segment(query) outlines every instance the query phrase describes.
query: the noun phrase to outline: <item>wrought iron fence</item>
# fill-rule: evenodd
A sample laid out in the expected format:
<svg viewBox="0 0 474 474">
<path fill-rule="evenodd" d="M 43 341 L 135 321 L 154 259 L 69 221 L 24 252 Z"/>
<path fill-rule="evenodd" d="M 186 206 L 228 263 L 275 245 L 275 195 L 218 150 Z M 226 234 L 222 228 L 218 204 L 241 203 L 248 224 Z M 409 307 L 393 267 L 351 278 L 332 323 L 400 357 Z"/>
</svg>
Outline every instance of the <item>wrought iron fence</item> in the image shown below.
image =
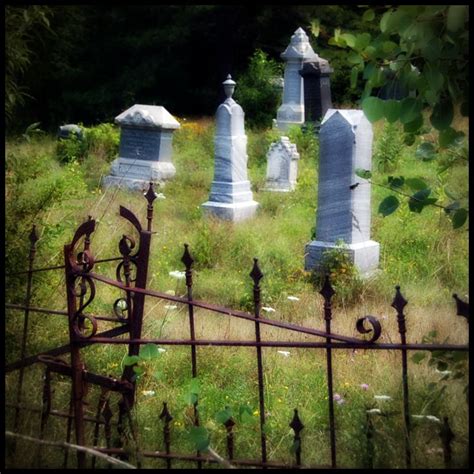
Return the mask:
<svg viewBox="0 0 474 474">
<path fill-rule="evenodd" d="M 165 400 L 159 417 L 163 426 L 163 447 L 158 451 L 139 450 L 140 457 L 165 459 L 167 468 L 173 468 L 173 460 L 189 461 L 201 469 L 204 463 L 267 468 L 338 467 L 333 380 L 333 351 L 341 349 L 388 350 L 400 351 L 403 409 L 405 464 L 409 469 L 412 465 L 411 433 L 407 355 L 409 351 L 468 351 L 468 345 L 407 343 L 405 309 L 407 302 L 397 285 L 392 305 L 396 312 L 400 343 L 380 343 L 382 324 L 373 316 L 366 316 L 356 320 L 356 329 L 362 335 L 370 335 L 369 340 L 332 333 L 332 299 L 335 293 L 327 275 L 320 293 L 324 300 L 325 331 L 261 317 L 261 280 L 263 276 L 256 258 L 250 273 L 253 283 L 253 314 L 207 303 L 193 298 L 193 260 L 188 245 L 184 244 L 183 262 L 185 269 L 186 296 L 182 297 L 148 289 L 147 282 L 155 193 L 151 182 L 147 194 L 147 228 L 143 228 L 138 218 L 127 208 L 120 206 L 120 216 L 128 221 L 139 235 L 138 240 L 125 234 L 119 242 L 120 257 L 96 260 L 91 249 L 91 239 L 96 223 L 92 217 L 78 227 L 70 244 L 64 246 L 64 265 L 45 268 L 33 268 L 38 237 L 34 226 L 29 237 L 30 248 L 26 292 L 24 305 L 6 304 L 6 308 L 24 312 L 20 359 L 6 366 L 6 372 L 19 371 L 15 402 L 6 405 L 15 410 L 13 427 L 16 432 L 21 409 L 40 413 L 41 420 L 39 440 L 43 439 L 46 425 L 50 415 L 67 419 L 64 467 L 67 463 L 73 424 L 76 444 L 85 449 L 77 451 L 77 467 L 86 468 L 86 450 L 126 459 L 128 451 L 123 446 L 111 447 L 112 427 L 123 433 L 128 422 L 133 435 L 130 412 L 136 401 L 136 382 L 132 365 L 125 366 L 120 379 L 89 372 L 85 365 L 81 349 L 96 344 L 119 344 L 128 346 L 128 356 L 137 356 L 142 345 L 151 343 L 166 346 L 189 346 L 192 377 L 198 376 L 197 346 L 213 346 L 254 347 L 258 380 L 260 459 L 237 459 L 234 455 L 234 419 L 230 416 L 223 422 L 226 432 L 226 460 L 210 449 L 191 453 L 172 452 L 171 422 L 173 417 Z M 266 421 L 264 367 L 262 349 L 267 347 L 320 349 L 325 350 L 329 431 L 330 463 L 309 467 L 302 458 L 302 431 L 305 427 L 296 408 L 289 425 L 293 431 L 293 464 L 269 460 L 265 427 Z M 189 337 L 184 339 L 142 338 L 142 329 L 145 297 L 170 301 L 188 307 Z M 70 343 L 27 357 L 27 338 L 30 312 L 67 316 Z M 196 339 L 194 308 L 200 308 L 232 318 L 238 318 L 255 323 L 255 336 L 253 340 Z M 67 299 L 67 311 L 31 306 L 32 277 L 34 272 L 64 270 Z M 23 404 L 24 368 L 36 363 L 44 364 L 43 403 L 40 409 Z M 85 311 L 96 296 L 96 281 L 124 291 L 124 296 L 113 303 L 113 316 L 93 315 Z M 54 373 L 71 379 L 71 400 L 68 412 L 52 409 L 51 388 Z M 321 338 L 315 341 L 263 340 L 261 333 L 261 325 L 283 329 L 291 333 L 299 333 Z M 453 435 L 448 419 L 444 418 L 440 432 L 446 467 L 450 467 Z M 98 386 L 101 390 L 95 417 L 88 416 L 83 411 L 89 385 Z M 372 418 L 367 414 L 366 426 L 368 467 L 373 467 L 373 446 L 374 428 Z M 115 280 L 93 271 L 98 262 L 118 262 Z M 118 420 L 114 423 L 109 396 L 115 392 L 120 398 Z M 454 294 L 458 314 L 468 321 L 469 305 Z M 93 426 L 93 447 L 86 447 L 86 423 Z M 200 427 L 198 399 L 193 402 L 193 426 Z M 100 321 L 116 323 L 116 327 L 99 332 Z M 102 428 L 105 446 L 97 446 Z M 58 357 L 70 353 L 70 363 Z M 127 338 L 118 338 L 127 333 Z"/>
</svg>

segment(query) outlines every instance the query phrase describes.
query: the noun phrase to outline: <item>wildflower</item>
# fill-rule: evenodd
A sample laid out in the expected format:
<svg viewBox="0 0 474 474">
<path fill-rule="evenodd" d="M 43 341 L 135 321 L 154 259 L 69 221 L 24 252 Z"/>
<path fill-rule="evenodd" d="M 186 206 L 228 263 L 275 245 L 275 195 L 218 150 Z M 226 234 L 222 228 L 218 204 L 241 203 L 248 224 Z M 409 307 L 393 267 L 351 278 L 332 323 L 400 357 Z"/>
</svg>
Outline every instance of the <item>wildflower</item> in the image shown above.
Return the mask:
<svg viewBox="0 0 474 474">
<path fill-rule="evenodd" d="M 341 398 L 341 399 L 336 401 L 337 404 L 341 405 L 345 403 L 345 400 Z"/>
<path fill-rule="evenodd" d="M 185 272 L 177 271 L 171 271 L 170 273 L 169 271 L 169 276 L 170 276 L 179 280 L 185 278 Z"/>
<path fill-rule="evenodd" d="M 381 410 L 376 408 L 372 409 L 367 410 L 367 413 L 372 414 L 381 414 Z"/>
<path fill-rule="evenodd" d="M 159 351 L 160 352 L 166 352 L 166 349 L 160 347 L 156 349 Z"/>
<path fill-rule="evenodd" d="M 281 354 L 286 357 L 289 357 L 290 353 L 289 351 L 284 351 L 278 350 L 277 352 Z"/>
<path fill-rule="evenodd" d="M 385 395 L 374 395 L 374 398 L 377 400 L 383 400 L 381 401 L 391 400 L 392 398 L 391 396 Z"/>
<path fill-rule="evenodd" d="M 164 308 L 170 310 L 178 309 L 177 308 L 177 306 L 175 305 L 165 305 Z"/>
<path fill-rule="evenodd" d="M 287 299 L 293 301 L 299 301 L 299 298 L 294 296 L 288 296 Z"/>
<path fill-rule="evenodd" d="M 369 386 L 368 384 L 364 383 L 362 384 L 360 384 L 360 388 L 364 390 L 368 390 Z"/>
<path fill-rule="evenodd" d="M 435 416 L 431 415 L 412 415 L 413 418 L 418 419 L 424 419 L 438 423 L 440 423 L 440 419 Z"/>
<path fill-rule="evenodd" d="M 166 199 L 165 195 L 163 193 L 159 193 L 156 195 L 156 199 Z"/>
<path fill-rule="evenodd" d="M 275 312 L 275 309 L 274 309 L 270 307 L 262 307 L 262 311 L 263 310 L 267 312 Z"/>
<path fill-rule="evenodd" d="M 253 414 L 254 416 L 258 416 L 259 414 L 259 410 L 258 409 L 254 411 Z"/>
<path fill-rule="evenodd" d="M 149 431 L 153 430 L 149 427 L 144 427 L 144 430 Z"/>
<path fill-rule="evenodd" d="M 153 396 L 155 395 L 155 391 L 153 390 L 146 390 L 142 391 L 142 394 L 146 396 Z"/>
<path fill-rule="evenodd" d="M 452 371 L 448 370 L 441 371 L 436 368 L 435 371 L 441 375 L 448 375 L 452 373 Z"/>
<path fill-rule="evenodd" d="M 340 395 L 337 393 L 335 393 L 333 397 L 334 402 L 335 401 L 338 401 L 342 399 L 341 395 Z"/>
<path fill-rule="evenodd" d="M 347 387 L 351 385 L 350 384 L 349 382 L 345 382 L 344 385 L 345 386 Z"/>
<path fill-rule="evenodd" d="M 171 295 L 175 295 L 175 291 L 173 290 L 168 290 L 164 293 Z"/>
</svg>

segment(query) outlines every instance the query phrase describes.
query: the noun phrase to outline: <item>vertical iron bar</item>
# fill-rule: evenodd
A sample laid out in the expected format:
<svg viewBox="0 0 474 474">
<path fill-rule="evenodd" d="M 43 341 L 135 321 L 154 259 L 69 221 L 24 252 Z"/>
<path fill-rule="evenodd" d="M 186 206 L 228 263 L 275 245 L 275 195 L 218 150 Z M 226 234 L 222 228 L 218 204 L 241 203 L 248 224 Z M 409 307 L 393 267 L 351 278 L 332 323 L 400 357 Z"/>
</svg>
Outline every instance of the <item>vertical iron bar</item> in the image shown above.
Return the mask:
<svg viewBox="0 0 474 474">
<path fill-rule="evenodd" d="M 106 447 L 109 448 L 111 447 L 111 419 L 113 416 L 113 414 L 110 408 L 109 398 L 107 398 L 105 402 L 104 408 L 102 412 L 102 416 L 104 420 L 104 432 L 106 443 Z M 113 465 L 109 463 L 109 467 L 110 469 Z"/>
<path fill-rule="evenodd" d="M 153 188 L 153 182 L 150 181 L 148 190 L 147 191 L 144 195 L 148 202 L 147 207 L 147 231 L 151 232 L 152 230 L 153 208 L 153 201 L 157 198 L 157 194 L 155 192 Z"/>
<path fill-rule="evenodd" d="M 372 419 L 369 413 L 366 413 L 366 420 L 367 424 L 366 426 L 367 448 L 367 464 L 366 469 L 373 469 L 373 464 L 374 450 L 373 439 L 374 429 Z"/>
<path fill-rule="evenodd" d="M 448 421 L 448 417 L 444 417 L 443 424 L 440 429 L 440 436 L 442 443 L 443 447 L 443 451 L 444 461 L 446 469 L 451 469 L 452 453 L 451 443 L 455 437 L 455 436 L 450 427 Z"/>
<path fill-rule="evenodd" d="M 184 264 L 186 269 L 185 272 L 187 292 L 187 299 L 191 302 L 193 298 L 192 295 L 192 286 L 193 282 L 192 277 L 192 265 L 194 261 L 188 249 L 188 244 L 184 244 L 185 249 L 181 260 Z M 194 307 L 192 304 L 188 304 L 188 309 L 190 329 L 190 337 L 193 342 L 195 339 L 194 312 Z M 193 378 L 197 377 L 197 363 L 196 346 L 191 344 L 191 352 L 192 374 Z M 199 426 L 198 400 L 197 399 L 193 405 L 194 415 L 194 425 Z M 197 465 L 200 470 L 202 467 L 202 462 L 198 461 Z M 200 452 L 198 451 L 196 456 L 200 456 Z"/>
<path fill-rule="evenodd" d="M 93 445 L 95 448 L 98 444 L 99 438 L 100 422 L 101 414 L 105 405 L 107 395 L 108 391 L 106 388 L 102 388 L 97 407 L 96 416 L 96 420 L 94 428 Z M 96 458 L 93 455 L 92 460 L 92 469 L 95 469 Z"/>
<path fill-rule="evenodd" d="M 25 307 L 23 331 L 22 337 L 20 357 L 21 361 L 25 358 L 26 352 L 27 336 L 28 330 L 29 310 L 31 299 L 32 278 L 33 272 L 32 273 L 36 251 L 36 244 L 39 238 L 36 231 L 36 226 L 33 224 L 29 237 L 30 243 L 29 258 L 27 280 L 27 284 L 25 300 Z M 18 431 L 20 405 L 22 400 L 22 392 L 24 376 L 24 366 L 20 367 L 18 384 L 17 389 L 17 407 L 15 408 L 14 431 Z M 16 446 L 16 438 L 14 441 L 14 446 Z"/>
<path fill-rule="evenodd" d="M 404 411 L 405 433 L 405 456 L 407 469 L 411 467 L 410 426 L 409 404 L 408 381 L 408 374 L 407 351 L 406 349 L 402 349 L 402 373 L 403 395 Z M 396 286 L 396 294 L 391 306 L 397 310 L 397 317 L 398 327 L 401 339 L 401 344 L 406 345 L 406 324 L 405 317 L 403 310 L 407 303 L 400 291 L 400 286 Z"/>
<path fill-rule="evenodd" d="M 293 445 L 295 456 L 296 466 L 301 467 L 301 438 L 300 433 L 304 427 L 299 417 L 297 409 L 294 409 L 294 416 L 289 426 L 293 429 L 294 433 L 294 438 Z"/>
<path fill-rule="evenodd" d="M 326 350 L 327 368 L 328 405 L 329 409 L 330 437 L 331 455 L 331 464 L 332 468 L 336 468 L 336 445 L 335 426 L 334 411 L 333 388 L 332 354 L 331 348 L 329 346 Z M 331 334 L 331 325 L 332 313 L 331 298 L 335 293 L 330 283 L 328 274 L 327 276 L 326 274 L 324 283 L 320 293 L 324 299 L 324 317 L 326 325 L 326 333 Z M 326 341 L 329 345 L 331 342 L 331 338 L 327 336 Z"/>
<path fill-rule="evenodd" d="M 233 428 L 235 424 L 235 423 L 231 416 L 224 424 L 226 431 L 227 453 L 227 455 L 230 462 L 234 457 L 234 439 Z M 226 409 L 228 408 L 227 406 Z"/>
<path fill-rule="evenodd" d="M 169 425 L 173 418 L 170 414 L 167 407 L 167 403 L 163 402 L 163 408 L 161 413 L 159 417 L 164 423 L 163 431 L 163 435 L 165 450 L 166 454 L 170 454 L 171 450 L 170 449 L 171 444 L 170 439 L 170 427 Z M 171 458 L 166 458 L 167 469 L 171 469 Z"/>
<path fill-rule="evenodd" d="M 42 405 L 39 440 L 43 439 L 45 429 L 49 415 L 51 411 L 51 370 L 47 367 L 45 368 L 42 401 Z M 41 446 L 38 446 L 37 455 L 37 467 L 40 468 L 42 461 L 42 450 Z"/>
<path fill-rule="evenodd" d="M 256 347 L 257 355 L 258 383 L 259 395 L 260 424 L 261 442 L 261 456 L 263 464 L 267 462 L 266 436 L 265 433 L 265 416 L 264 393 L 263 363 L 262 360 L 262 348 L 259 346 Z M 254 264 L 250 276 L 254 280 L 253 293 L 255 318 L 259 318 L 261 302 L 260 299 L 260 287 L 259 282 L 263 276 L 263 275 L 258 265 L 258 259 L 254 258 Z M 257 320 L 255 323 L 255 329 L 256 341 L 257 343 L 261 342 L 260 324 Z"/>
</svg>

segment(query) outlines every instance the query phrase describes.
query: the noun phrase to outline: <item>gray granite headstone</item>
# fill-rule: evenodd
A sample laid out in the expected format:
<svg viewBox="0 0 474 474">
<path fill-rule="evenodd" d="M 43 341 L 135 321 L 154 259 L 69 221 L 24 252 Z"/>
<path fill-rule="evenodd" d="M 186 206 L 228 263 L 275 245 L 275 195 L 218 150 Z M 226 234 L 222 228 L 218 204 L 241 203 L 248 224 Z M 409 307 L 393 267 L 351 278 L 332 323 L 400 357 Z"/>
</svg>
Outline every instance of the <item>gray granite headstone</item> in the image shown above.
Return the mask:
<svg viewBox="0 0 474 474">
<path fill-rule="evenodd" d="M 303 77 L 304 85 L 304 100 L 305 122 L 320 122 L 329 108 L 332 108 L 331 92 L 330 85 L 330 75 L 333 71 L 330 67 L 328 61 L 322 58 L 318 57 L 318 59 L 305 60 L 299 74 Z"/>
<path fill-rule="evenodd" d="M 298 28 L 291 38 L 290 43 L 286 49 L 281 55 L 285 62 L 283 101 L 277 112 L 277 116 L 276 125 L 279 130 L 286 131 L 290 125 L 300 125 L 304 123 L 304 91 L 303 80 L 299 73 L 304 59 L 317 59 L 318 57 L 314 52 L 309 42 L 308 37 L 302 28 Z"/>
<path fill-rule="evenodd" d="M 373 137 L 372 126 L 361 110 L 351 110 L 329 109 L 324 117 L 320 131 L 320 153 L 317 214 L 316 219 L 316 239 L 307 245 L 305 251 L 305 270 L 320 268 L 324 252 L 338 247 L 338 240 L 345 243 L 345 250 L 362 274 L 368 274 L 377 268 L 379 260 L 379 244 L 370 239 L 371 206 L 370 197 L 370 183 L 354 174 L 357 168 L 371 170 L 372 145 Z"/>
<path fill-rule="evenodd" d="M 288 137 L 282 136 L 279 141 L 272 143 L 267 154 L 267 172 L 265 188 L 266 191 L 288 192 L 294 190 L 296 186 L 298 161 L 300 157 L 295 145 L 291 143 Z"/>
<path fill-rule="evenodd" d="M 215 159 L 214 179 L 211 185 L 209 200 L 202 204 L 205 215 L 211 214 L 221 219 L 233 221 L 240 221 L 251 217 L 255 214 L 258 204 L 253 198 L 247 173 L 247 138 L 244 127 L 244 110 L 231 98 L 236 84 L 229 74 L 227 80 L 223 82 L 227 98 L 218 108 L 216 114 Z"/>
<path fill-rule="evenodd" d="M 67 124 L 59 127 L 58 130 L 57 134 L 58 138 L 68 138 L 74 135 L 81 139 L 83 138 L 83 132 L 82 128 L 75 124 Z"/>
<path fill-rule="evenodd" d="M 112 164 L 110 175 L 104 178 L 103 182 L 104 186 L 121 185 L 134 189 L 141 189 L 151 181 L 162 184 L 174 176 L 176 171 L 172 161 L 172 133 L 181 126 L 164 107 L 149 105 L 136 104 L 115 118 L 115 122 L 121 126 L 121 132 L 119 150 L 119 156 Z"/>
</svg>

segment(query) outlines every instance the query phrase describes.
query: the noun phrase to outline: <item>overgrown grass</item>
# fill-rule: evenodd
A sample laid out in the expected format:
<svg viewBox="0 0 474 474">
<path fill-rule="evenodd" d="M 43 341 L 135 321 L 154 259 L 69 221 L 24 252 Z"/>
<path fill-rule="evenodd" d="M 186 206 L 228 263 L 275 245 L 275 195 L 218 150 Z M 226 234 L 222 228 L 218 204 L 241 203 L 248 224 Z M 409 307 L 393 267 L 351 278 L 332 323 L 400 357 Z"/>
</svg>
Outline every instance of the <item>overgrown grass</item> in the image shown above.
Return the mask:
<svg viewBox="0 0 474 474">
<path fill-rule="evenodd" d="M 296 129 L 289 132 L 301 155 L 297 189 L 290 194 L 264 192 L 266 150 L 275 137 L 272 131 L 248 131 L 249 173 L 256 201 L 260 203 L 256 218 L 237 224 L 202 218 L 201 204 L 207 200 L 213 175 L 213 119 L 184 121 L 174 137 L 175 178 L 161 190 L 167 199 L 155 201 L 154 224 L 148 287 L 185 295 L 184 281 L 171 278 L 169 271 L 184 269 L 180 259 L 186 242 L 194 258 L 194 298 L 251 312 L 252 304 L 251 267 L 256 256 L 265 275 L 261 283 L 263 306 L 276 309 L 265 317 L 323 329 L 323 305 L 309 273 L 304 271 L 304 246 L 313 238 L 317 203 L 317 139 Z M 440 340 L 464 344 L 466 322 L 456 317 L 451 295 L 454 291 L 463 297 L 468 292 L 467 232 L 454 229 L 442 210 L 428 206 L 418 215 L 410 212 L 405 202 L 394 215 L 384 218 L 377 214 L 378 203 L 391 191 L 373 184 L 372 238 L 381 244 L 380 272 L 367 280 L 343 277 L 341 266 L 334 276 L 336 289 L 333 332 L 355 336 L 355 320 L 368 313 L 379 318 L 383 327 L 382 342 L 399 341 L 395 311 L 390 306 L 397 283 L 409 303 L 406 308 L 409 342 L 421 342 L 423 335 L 435 329 Z M 100 140 L 81 158 L 62 165 L 57 157 L 57 142 L 46 135 L 27 142 L 6 142 L 7 273 L 26 269 L 29 227 L 36 222 L 40 235 L 35 266 L 62 265 L 64 244 L 70 241 L 77 226 L 91 215 L 99 222 L 90 243 L 97 259 L 118 256 L 118 243 L 123 233 L 134 232 L 118 216 L 119 203 L 131 209 L 144 221 L 147 203 L 139 193 L 99 187 L 100 173 L 107 173 L 110 160 L 110 141 L 102 145 Z M 334 389 L 346 402 L 335 407 L 339 460 L 340 466 L 366 466 L 366 409 L 377 407 L 397 415 L 374 418 L 375 467 L 404 467 L 401 385 L 401 366 L 398 353 L 334 351 Z M 288 425 L 296 407 L 305 426 L 302 435 L 303 463 L 327 465 L 330 459 L 327 410 L 326 361 L 323 350 L 291 349 L 288 357 L 269 347 L 263 350 L 269 459 L 291 462 L 292 437 Z M 199 409 L 201 423 L 211 433 L 211 446 L 225 456 L 225 430 L 213 417 L 228 405 L 235 411 L 246 404 L 253 415 L 235 426 L 236 456 L 259 458 L 257 375 L 255 349 L 198 347 Z M 190 348 L 164 346 L 167 350 L 147 368 L 148 374 L 138 381 L 138 401 L 134 413 L 142 449 L 162 449 L 161 403 L 166 401 L 173 416 L 172 445 L 176 451 L 194 452 L 188 433 L 192 423 L 192 409 L 185 401 L 191 379 Z M 464 381 L 438 382 L 441 376 L 425 364 L 409 364 L 411 413 L 448 416 L 456 437 L 453 445 L 455 466 L 464 466 L 467 446 L 467 409 L 462 392 Z M 440 176 L 436 162 L 414 161 L 414 147 L 403 146 L 390 171 L 394 176 L 421 177 L 441 187 L 446 182 L 458 189 L 467 189 L 466 166 L 457 163 Z M 188 338 L 187 308 L 147 299 L 143 337 Z M 66 317 L 31 313 L 27 353 L 33 354 L 68 342 Z M 254 339 L 254 324 L 199 310 L 195 313 L 197 338 Z M 439 438 L 433 435 L 435 423 L 418 420 L 412 437 L 415 467 L 443 467 Z M 64 309 L 65 305 L 63 270 L 34 274 L 33 305 Z M 125 346 L 103 345 L 83 350 L 89 371 L 120 377 Z M 8 310 L 6 321 L 6 363 L 19 359 L 22 313 Z M 89 310 L 95 314 L 110 315 L 113 302 L 121 295 L 119 291 L 97 282 L 97 295 Z M 41 396 L 39 367 L 26 369 L 25 399 L 39 407 Z M 27 442 L 19 442 L 17 453 L 7 452 L 10 465 L 19 467 L 35 466 L 35 452 Z M 8 278 L 7 302 L 23 302 L 24 277 Z M 68 411 L 68 381 L 59 377 L 53 408 Z M 64 419 L 50 419 L 44 438 L 64 440 Z M 61 467 L 62 455 L 57 448 L 46 448 L 43 458 L 47 467 Z M 262 326 L 262 339 L 308 339 Z M 38 436 L 39 415 L 23 417 L 22 432 Z M 13 402 L 17 373 L 6 376 L 6 399 Z M 448 386 L 445 393 L 436 400 L 427 387 L 430 382 Z M 102 263 L 95 266 L 97 272 L 115 278 L 114 263 Z M 91 388 L 87 413 L 94 417 L 99 392 Z M 383 137 L 383 123 L 374 125 L 375 148 Z M 373 182 L 384 184 L 385 175 L 374 166 Z M 143 460 L 144 467 L 164 467 L 164 461 Z M 391 395 L 392 401 L 378 402 L 373 397 L 378 394 Z M 7 426 L 12 426 L 12 411 L 7 409 Z M 113 398 L 112 408 L 115 414 L 118 400 Z M 175 461 L 172 466 L 193 466 Z"/>
</svg>

